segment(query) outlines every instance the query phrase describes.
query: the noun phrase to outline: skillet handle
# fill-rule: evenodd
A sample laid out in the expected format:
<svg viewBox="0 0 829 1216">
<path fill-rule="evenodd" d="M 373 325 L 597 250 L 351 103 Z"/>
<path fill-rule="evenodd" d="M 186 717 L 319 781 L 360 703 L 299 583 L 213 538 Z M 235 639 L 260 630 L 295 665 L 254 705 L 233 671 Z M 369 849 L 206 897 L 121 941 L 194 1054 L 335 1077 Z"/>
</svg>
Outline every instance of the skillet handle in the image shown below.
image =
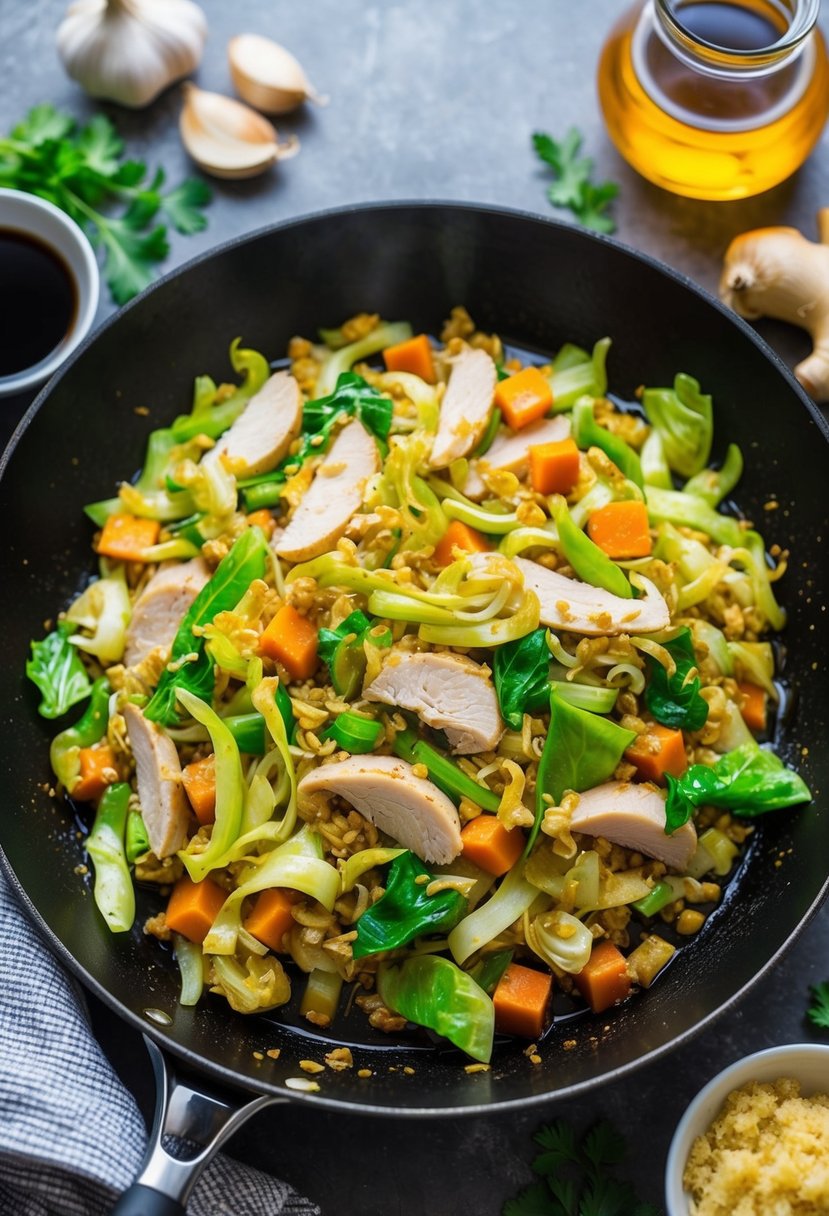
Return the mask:
<svg viewBox="0 0 829 1216">
<path fill-rule="evenodd" d="M 141 1171 L 135 1183 L 121 1196 L 113 1210 L 112 1216 L 184 1216 L 189 1196 L 203 1168 L 224 1142 L 252 1116 L 269 1105 L 285 1103 L 288 1099 L 262 1095 L 239 1106 L 225 1096 L 211 1092 L 206 1085 L 198 1089 L 178 1080 L 167 1057 L 152 1040 L 144 1035 L 144 1041 L 150 1055 L 156 1082 L 156 1109 L 147 1151 Z"/>
</svg>

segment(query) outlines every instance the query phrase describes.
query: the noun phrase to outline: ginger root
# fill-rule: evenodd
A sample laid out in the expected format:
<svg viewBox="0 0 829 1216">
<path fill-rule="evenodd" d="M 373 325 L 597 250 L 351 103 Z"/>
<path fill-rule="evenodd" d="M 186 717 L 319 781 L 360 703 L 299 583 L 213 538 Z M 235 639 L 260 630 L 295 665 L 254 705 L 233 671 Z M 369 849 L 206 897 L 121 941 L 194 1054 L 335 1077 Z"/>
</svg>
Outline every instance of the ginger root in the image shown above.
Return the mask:
<svg viewBox="0 0 829 1216">
<path fill-rule="evenodd" d="M 746 320 L 767 316 L 791 323 L 807 330 L 813 341 L 812 353 L 794 368 L 795 376 L 816 401 L 829 401 L 829 206 L 818 213 L 819 243 L 809 241 L 796 228 L 780 227 L 752 230 L 735 238 L 727 249 L 719 288 L 720 298 Z"/>
</svg>

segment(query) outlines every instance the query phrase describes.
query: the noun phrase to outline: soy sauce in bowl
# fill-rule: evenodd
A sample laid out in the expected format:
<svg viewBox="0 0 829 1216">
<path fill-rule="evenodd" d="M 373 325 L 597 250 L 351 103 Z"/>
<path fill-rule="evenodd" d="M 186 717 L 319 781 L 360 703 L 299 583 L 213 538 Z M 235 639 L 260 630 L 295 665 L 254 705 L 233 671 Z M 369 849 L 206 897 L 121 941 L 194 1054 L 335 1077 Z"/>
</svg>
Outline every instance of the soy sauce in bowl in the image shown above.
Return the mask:
<svg viewBox="0 0 829 1216">
<path fill-rule="evenodd" d="M 10 376 L 37 365 L 49 356 L 68 335 L 74 324 L 78 303 L 74 277 L 58 253 L 32 234 L 9 228 L 0 228 L 0 377 Z"/>
</svg>

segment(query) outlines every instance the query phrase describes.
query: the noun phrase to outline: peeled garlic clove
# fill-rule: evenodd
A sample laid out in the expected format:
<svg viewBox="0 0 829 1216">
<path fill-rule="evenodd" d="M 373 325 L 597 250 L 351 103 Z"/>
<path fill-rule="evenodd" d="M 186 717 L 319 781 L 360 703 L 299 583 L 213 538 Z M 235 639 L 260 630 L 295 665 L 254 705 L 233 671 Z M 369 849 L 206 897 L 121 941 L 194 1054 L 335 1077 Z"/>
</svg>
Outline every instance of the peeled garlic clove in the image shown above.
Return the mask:
<svg viewBox="0 0 829 1216">
<path fill-rule="evenodd" d="M 290 52 L 272 40 L 258 34 L 243 34 L 235 37 L 228 43 L 228 59 L 234 86 L 245 101 L 266 113 L 279 114 L 290 112 L 309 99 L 324 105 L 328 99 L 318 95 L 309 82 L 300 64 Z"/>
<path fill-rule="evenodd" d="M 182 140 L 189 154 L 204 171 L 218 177 L 235 179 L 251 177 L 263 172 L 276 161 L 295 155 L 299 148 L 299 140 L 293 135 L 281 144 L 273 125 L 249 107 L 233 99 L 189 85 L 185 85 L 185 103 L 180 116 L 180 131 Z"/>
<path fill-rule="evenodd" d="M 111 100 L 133 108 L 147 106 L 170 84 L 195 70 L 200 61 L 207 32 L 206 20 L 202 11 L 192 0 L 77 0 L 70 7 L 57 32 L 58 52 L 66 70 L 91 96 Z"/>
</svg>

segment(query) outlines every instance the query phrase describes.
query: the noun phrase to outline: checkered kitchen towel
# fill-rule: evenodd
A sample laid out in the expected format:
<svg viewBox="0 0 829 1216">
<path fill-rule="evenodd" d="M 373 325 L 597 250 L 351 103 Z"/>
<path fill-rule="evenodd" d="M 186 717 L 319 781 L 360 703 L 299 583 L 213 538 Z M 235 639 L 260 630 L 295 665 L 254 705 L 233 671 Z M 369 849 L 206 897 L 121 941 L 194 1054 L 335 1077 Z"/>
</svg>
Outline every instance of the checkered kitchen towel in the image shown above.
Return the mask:
<svg viewBox="0 0 829 1216">
<path fill-rule="evenodd" d="M 146 1147 L 146 1132 L 140 1112 L 90 1033 L 80 991 L 51 955 L 18 904 L 0 871 L 0 1195 L 0 1212 L 5 1216 L 98 1216 L 109 1211 L 118 1195 L 138 1174 Z M 280 1181 L 219 1155 L 207 1166 L 187 1207 L 192 1216 L 318 1216 L 320 1210 Z"/>
</svg>

